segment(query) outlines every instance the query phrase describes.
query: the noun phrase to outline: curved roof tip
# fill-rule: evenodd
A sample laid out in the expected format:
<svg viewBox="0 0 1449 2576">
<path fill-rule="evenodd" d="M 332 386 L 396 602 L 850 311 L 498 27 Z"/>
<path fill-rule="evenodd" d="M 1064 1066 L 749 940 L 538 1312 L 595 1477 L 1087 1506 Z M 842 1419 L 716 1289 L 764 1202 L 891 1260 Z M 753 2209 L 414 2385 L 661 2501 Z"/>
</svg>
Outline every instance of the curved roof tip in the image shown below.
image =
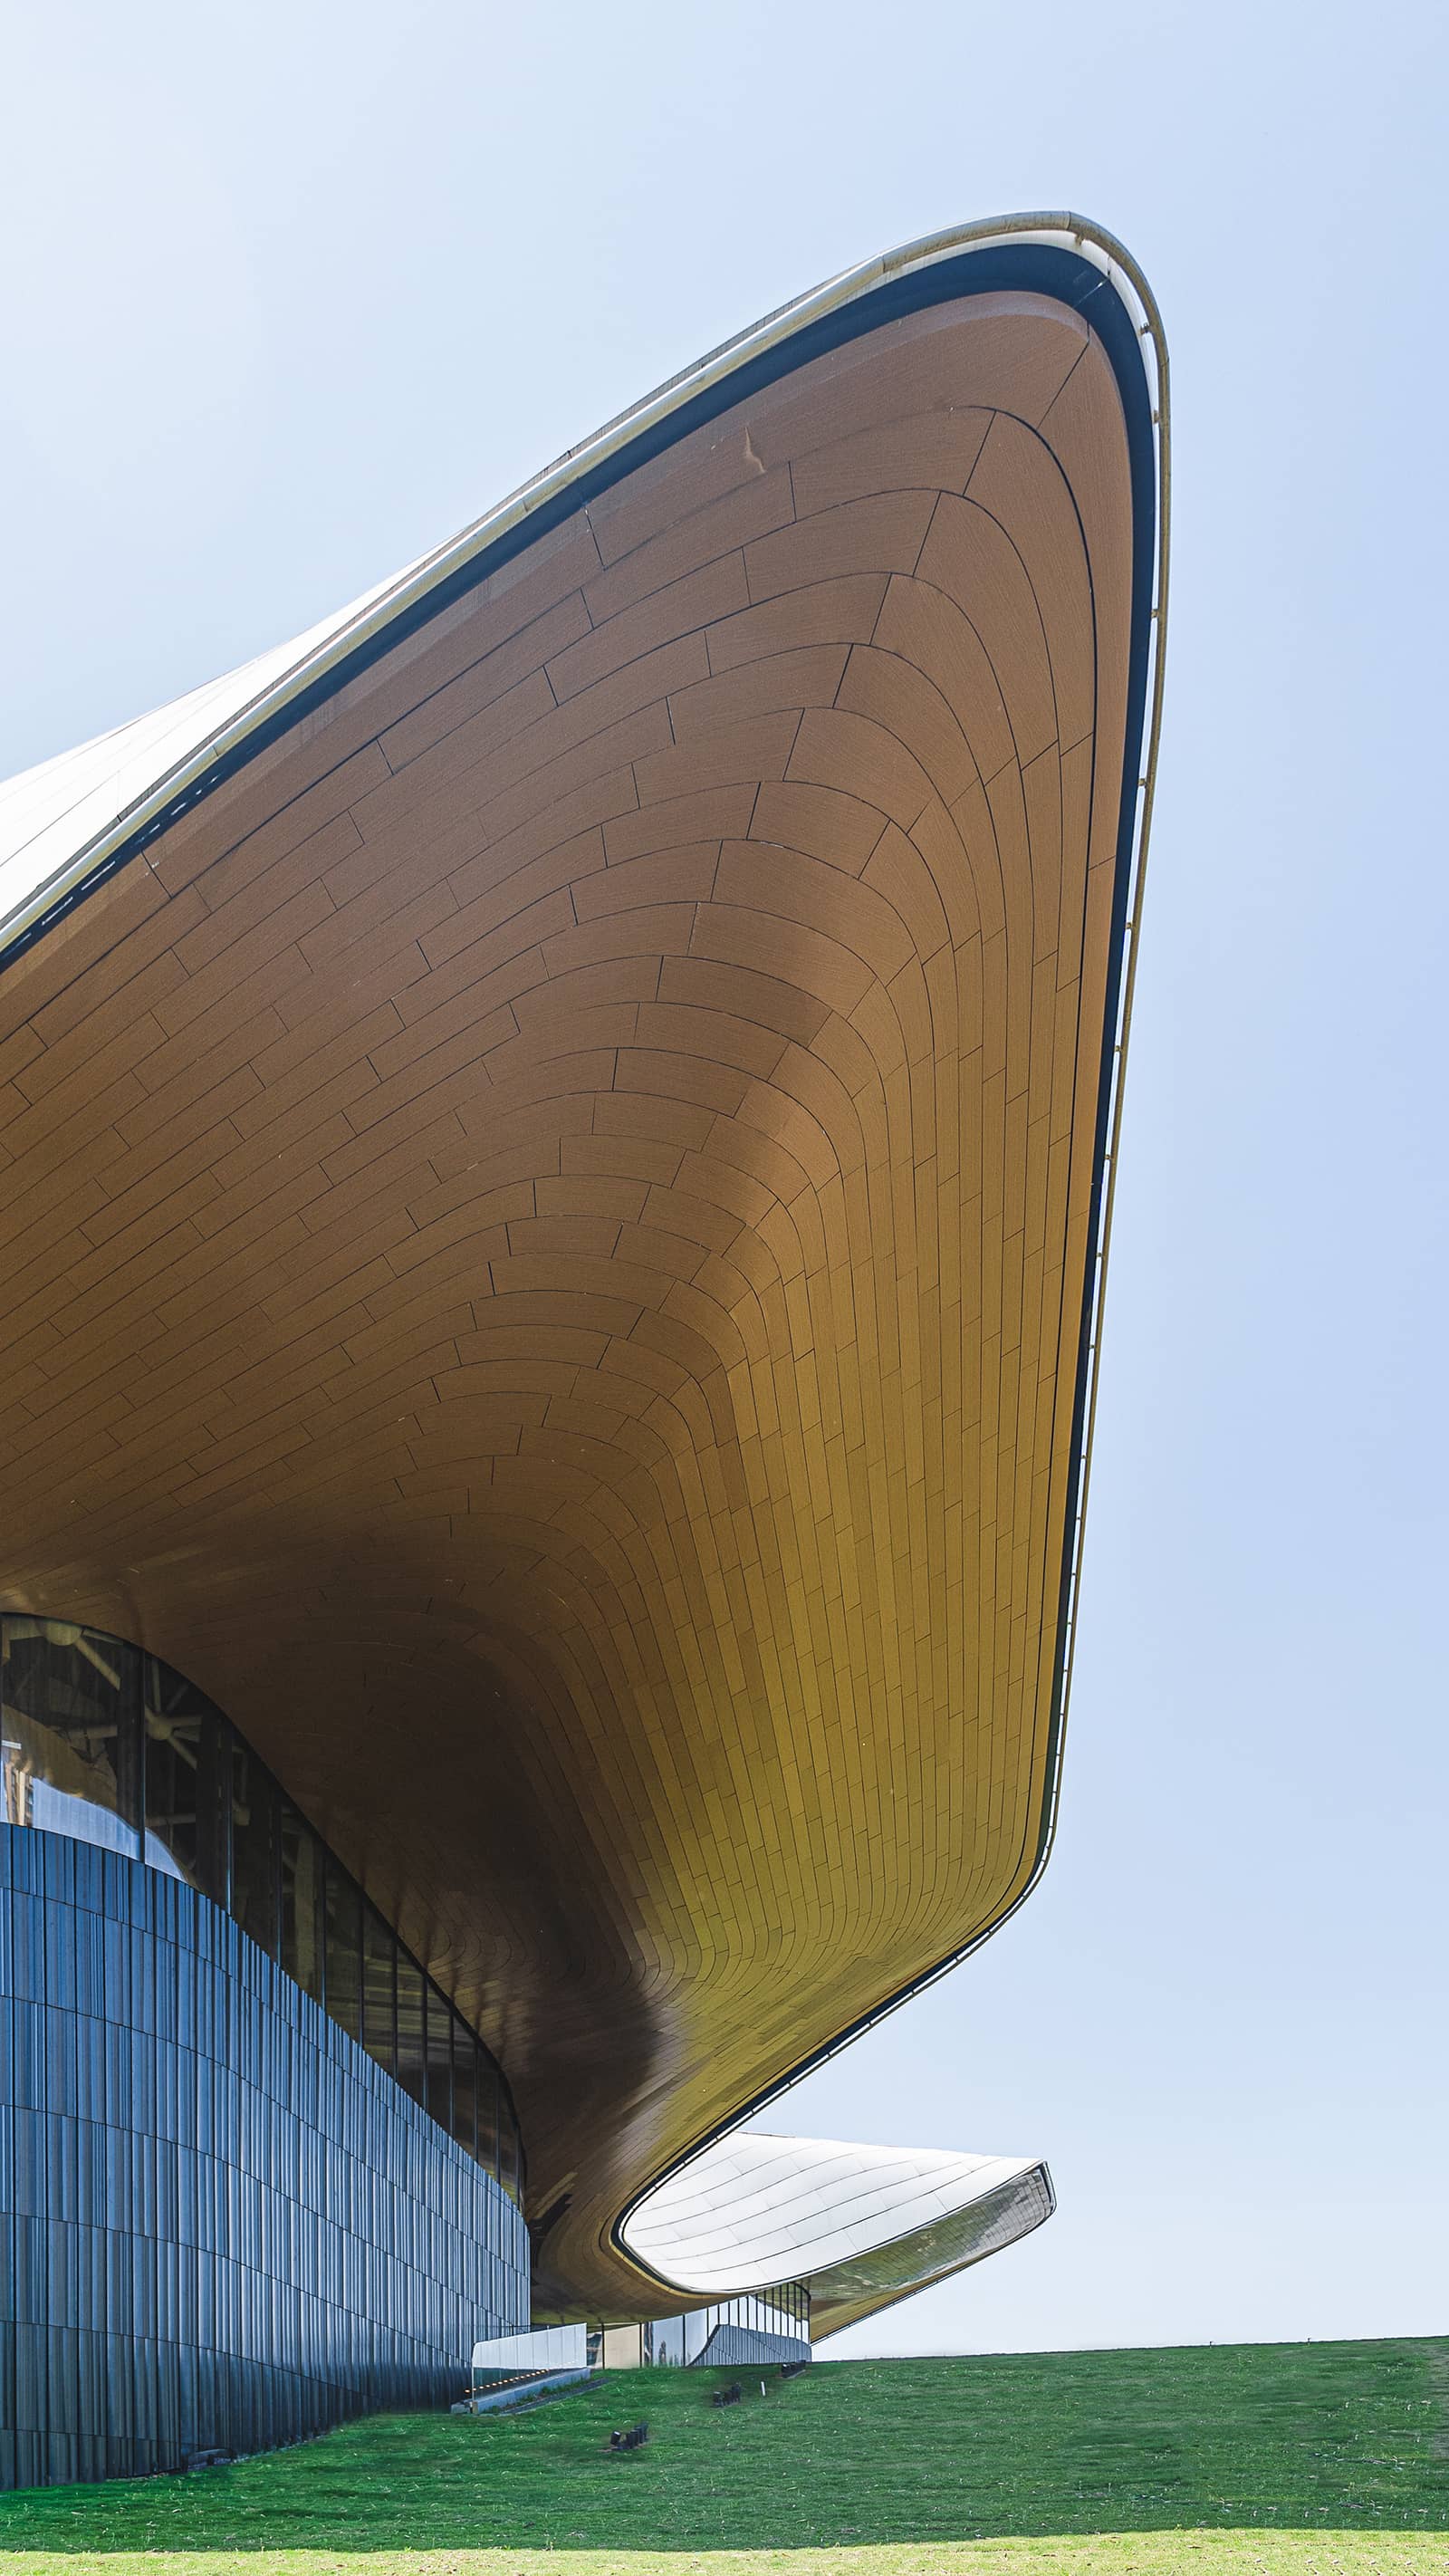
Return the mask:
<svg viewBox="0 0 1449 2576">
<path fill-rule="evenodd" d="M 427 615 L 439 593 L 458 584 L 548 506 L 569 499 L 647 435 L 777 345 L 873 291 L 959 256 L 1024 243 L 1071 251 L 1096 269 L 1127 307 L 1154 366 L 1154 419 L 1162 428 L 1165 499 L 1166 347 L 1151 290 L 1125 247 L 1088 217 L 1037 211 L 948 228 L 846 269 L 710 352 L 564 455 L 463 531 L 311 628 L 217 679 L 0 785 L 0 959 L 28 941 L 165 822 L 172 820 L 307 704 L 343 686 L 354 659 L 383 648 L 395 629 Z"/>
</svg>

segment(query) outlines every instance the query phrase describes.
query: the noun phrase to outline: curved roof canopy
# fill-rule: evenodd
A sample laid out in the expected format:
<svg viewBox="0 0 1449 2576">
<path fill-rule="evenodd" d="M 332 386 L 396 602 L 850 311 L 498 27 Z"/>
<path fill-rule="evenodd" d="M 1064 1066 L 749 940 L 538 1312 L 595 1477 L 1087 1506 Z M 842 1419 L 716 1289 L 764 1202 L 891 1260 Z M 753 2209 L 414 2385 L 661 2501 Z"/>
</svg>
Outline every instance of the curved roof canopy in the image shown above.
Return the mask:
<svg viewBox="0 0 1449 2576">
<path fill-rule="evenodd" d="M 1045 2162 L 851 2144 L 740 2130 L 718 2141 L 650 2192 L 634 2207 L 621 2232 L 627 2249 L 679 2291 L 711 2302 L 801 2279 L 809 2287 L 814 2335 L 827 2335 L 1015 2242 L 1051 2216 L 1055 2202 Z"/>
<path fill-rule="evenodd" d="M 1126 257 L 1074 218 L 1038 218 L 927 242 L 836 281 L 689 373 L 446 548 L 312 635 L 12 788 L 0 1003 L 1 1605 L 89 1622 L 152 1647 L 225 1708 L 502 2056 L 524 2118 L 543 2304 L 646 2312 L 656 2291 L 617 2234 L 628 2207 L 690 2148 L 999 1924 L 1041 1866 L 1054 1812 L 1116 1067 L 1161 593 L 1156 326 Z"/>
</svg>

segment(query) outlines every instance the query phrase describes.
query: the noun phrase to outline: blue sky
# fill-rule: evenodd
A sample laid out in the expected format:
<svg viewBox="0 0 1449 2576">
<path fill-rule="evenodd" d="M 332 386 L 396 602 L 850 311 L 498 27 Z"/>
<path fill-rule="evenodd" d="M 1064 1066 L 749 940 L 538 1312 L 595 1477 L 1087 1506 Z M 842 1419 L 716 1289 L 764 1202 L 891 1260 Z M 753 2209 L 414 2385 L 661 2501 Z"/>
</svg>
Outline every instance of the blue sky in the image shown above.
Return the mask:
<svg viewBox="0 0 1449 2576">
<path fill-rule="evenodd" d="M 439 0 L 255 0 L 244 18 L 144 0 L 125 11 L 59 2 L 12 38 L 3 152 L 5 612 L 0 774 L 49 756 L 301 628 L 437 540 L 693 356 L 852 259 L 955 220 L 1033 206 L 1087 210 L 1132 246 L 1162 303 L 1173 358 L 1175 516 L 1166 724 L 1130 1067 L 1077 1666 L 1057 1853 L 1031 1905 L 965 1969 L 811 2080 L 776 2120 L 812 2132 L 1049 2155 L 1062 2206 L 1038 2237 L 834 2347 L 937 2350 L 1443 2330 L 1449 2319 L 1445 2009 L 1445 1122 L 1444 517 L 1446 45 L 1440 13 L 1402 6 L 993 7 L 813 1 L 506 11 Z"/>
</svg>

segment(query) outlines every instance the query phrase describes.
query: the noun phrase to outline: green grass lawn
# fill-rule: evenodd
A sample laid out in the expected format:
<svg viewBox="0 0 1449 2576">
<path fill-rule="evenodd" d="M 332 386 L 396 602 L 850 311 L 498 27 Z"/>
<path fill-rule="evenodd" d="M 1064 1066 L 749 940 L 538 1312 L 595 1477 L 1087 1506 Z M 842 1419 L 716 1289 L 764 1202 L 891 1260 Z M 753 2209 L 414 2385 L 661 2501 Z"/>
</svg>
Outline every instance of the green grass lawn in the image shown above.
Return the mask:
<svg viewBox="0 0 1449 2576">
<path fill-rule="evenodd" d="M 244 2565 L 250 2576 L 541 2576 L 719 2576 L 786 2568 L 792 2576 L 928 2576 L 951 2569 L 987 2576 L 1166 2576 L 1187 2569 L 1242 2576 L 1399 2576 L 1449 2569 L 1449 2339 L 820 2364 L 793 2382 L 739 2372 L 746 2402 L 722 2411 L 707 2402 L 724 2373 L 616 2373 L 518 2416 L 373 2418 L 291 2451 L 196 2475 L 0 2498 L 0 2567 L 7 2576 L 77 2576 L 78 2563 L 113 2576 L 194 2576 Z M 650 2443 L 634 2455 L 609 2456 L 607 2433 L 645 2415 Z"/>
</svg>

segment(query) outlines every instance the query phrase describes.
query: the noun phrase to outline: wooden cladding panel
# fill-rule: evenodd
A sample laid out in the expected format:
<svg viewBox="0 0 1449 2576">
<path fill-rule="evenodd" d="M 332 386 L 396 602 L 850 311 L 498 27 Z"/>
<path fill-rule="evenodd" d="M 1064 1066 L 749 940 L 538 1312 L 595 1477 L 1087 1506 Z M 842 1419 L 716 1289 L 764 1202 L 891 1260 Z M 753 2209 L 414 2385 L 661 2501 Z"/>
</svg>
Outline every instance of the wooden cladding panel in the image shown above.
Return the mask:
<svg viewBox="0 0 1449 2576">
<path fill-rule="evenodd" d="M 383 658 L 134 859 L 0 980 L 5 1545 L 0 1600 L 138 1637 L 226 1707 L 501 2054 L 521 2104 L 547 2283 L 594 2307 L 640 2296 L 607 2231 L 629 2193 L 709 2125 L 999 1916 L 1029 1873 L 1047 1779 L 1128 683 L 1131 520 L 1125 429 L 1109 364 L 1077 316 L 1040 298 L 994 296 L 935 308 L 810 363 L 640 468 Z"/>
</svg>

